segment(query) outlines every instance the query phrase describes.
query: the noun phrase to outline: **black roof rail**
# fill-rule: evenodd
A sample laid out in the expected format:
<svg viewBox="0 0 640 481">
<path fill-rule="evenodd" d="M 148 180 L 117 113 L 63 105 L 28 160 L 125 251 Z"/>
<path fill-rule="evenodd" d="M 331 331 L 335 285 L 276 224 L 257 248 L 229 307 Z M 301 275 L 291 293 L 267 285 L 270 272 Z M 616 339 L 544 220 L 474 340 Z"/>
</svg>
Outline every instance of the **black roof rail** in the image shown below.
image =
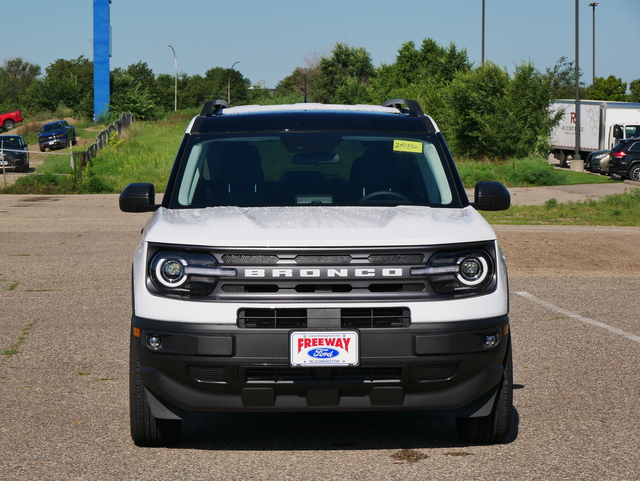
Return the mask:
<svg viewBox="0 0 640 481">
<path fill-rule="evenodd" d="M 424 115 L 422 110 L 420 106 L 417 101 L 413 100 L 403 99 L 393 99 L 385 101 L 380 105 L 386 107 L 391 107 L 396 108 L 402 112 L 416 117 Z M 405 104 L 407 108 L 404 108 Z"/>
<path fill-rule="evenodd" d="M 224 108 L 229 108 L 228 103 L 224 100 L 219 99 L 215 100 L 206 101 L 200 115 L 204 117 L 215 115 L 219 115 Z"/>
</svg>

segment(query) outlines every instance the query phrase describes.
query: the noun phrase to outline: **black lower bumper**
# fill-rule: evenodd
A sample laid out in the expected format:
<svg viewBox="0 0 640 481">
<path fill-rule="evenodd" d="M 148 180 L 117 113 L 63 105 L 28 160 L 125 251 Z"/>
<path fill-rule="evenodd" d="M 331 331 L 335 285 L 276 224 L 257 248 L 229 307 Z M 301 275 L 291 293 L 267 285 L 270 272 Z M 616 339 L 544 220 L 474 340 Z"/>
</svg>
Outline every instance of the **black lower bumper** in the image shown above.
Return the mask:
<svg viewBox="0 0 640 481">
<path fill-rule="evenodd" d="M 508 315 L 496 318 L 452 323 L 443 323 L 394 328 L 360 329 L 358 333 L 360 361 L 356 367 L 291 367 L 289 360 L 290 329 L 253 329 L 228 326 L 161 322 L 133 317 L 131 360 L 139 359 L 141 380 L 148 392 L 153 415 L 158 418 L 180 418 L 182 411 L 322 411 L 430 409 L 457 409 L 468 405 L 496 386 L 501 380 L 509 336 Z M 153 337 L 161 339 L 160 347 L 149 347 L 149 340 Z"/>
</svg>

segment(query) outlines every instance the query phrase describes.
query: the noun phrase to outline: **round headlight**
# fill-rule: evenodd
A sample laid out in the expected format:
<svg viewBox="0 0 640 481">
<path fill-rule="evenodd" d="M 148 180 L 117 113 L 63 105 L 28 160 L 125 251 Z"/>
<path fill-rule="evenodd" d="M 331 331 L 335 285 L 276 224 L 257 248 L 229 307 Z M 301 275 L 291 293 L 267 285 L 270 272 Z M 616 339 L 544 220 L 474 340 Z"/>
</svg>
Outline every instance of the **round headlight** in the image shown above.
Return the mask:
<svg viewBox="0 0 640 481">
<path fill-rule="evenodd" d="M 181 285 L 187 280 L 187 276 L 185 274 L 185 266 L 186 264 L 183 259 L 171 258 L 164 258 L 157 263 L 156 270 L 156 277 L 161 283 L 169 287 L 175 287 Z"/>
<path fill-rule="evenodd" d="M 484 257 L 479 255 L 480 256 L 466 257 L 459 264 L 459 270 L 458 280 L 464 284 L 469 286 L 473 286 L 482 283 L 486 278 L 489 272 L 487 261 Z"/>
</svg>

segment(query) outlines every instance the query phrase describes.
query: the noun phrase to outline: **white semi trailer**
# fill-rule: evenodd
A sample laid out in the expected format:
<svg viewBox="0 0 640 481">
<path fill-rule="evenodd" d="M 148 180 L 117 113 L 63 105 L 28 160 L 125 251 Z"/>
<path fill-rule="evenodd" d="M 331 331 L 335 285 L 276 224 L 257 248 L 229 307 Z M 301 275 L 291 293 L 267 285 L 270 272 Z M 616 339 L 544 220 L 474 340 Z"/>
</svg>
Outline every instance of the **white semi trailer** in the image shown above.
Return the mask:
<svg viewBox="0 0 640 481">
<path fill-rule="evenodd" d="M 601 150 L 609 150 L 622 139 L 640 136 L 640 103 L 590 100 L 581 100 L 580 105 L 580 155 L 583 160 L 588 153 Z M 551 115 L 561 110 L 565 112 L 557 126 L 552 129 L 550 143 L 552 151 L 550 157 L 556 159 L 561 166 L 568 166 L 575 155 L 576 139 L 576 117 L 575 100 L 556 100 L 551 106 Z"/>
</svg>

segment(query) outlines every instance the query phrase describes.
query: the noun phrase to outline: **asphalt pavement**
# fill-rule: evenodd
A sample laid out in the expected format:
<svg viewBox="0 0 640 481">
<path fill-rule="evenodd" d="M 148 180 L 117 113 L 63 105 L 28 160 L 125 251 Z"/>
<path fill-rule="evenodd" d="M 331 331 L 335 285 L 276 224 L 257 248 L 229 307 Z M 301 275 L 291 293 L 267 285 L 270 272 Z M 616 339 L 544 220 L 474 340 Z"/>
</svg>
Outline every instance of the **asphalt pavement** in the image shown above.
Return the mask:
<svg viewBox="0 0 640 481">
<path fill-rule="evenodd" d="M 181 442 L 173 448 L 136 448 L 128 434 L 128 338 L 130 307 L 130 262 L 142 228 L 150 214 L 121 214 L 116 195 L 40 196 L 0 195 L 0 410 L 0 478 L 8 480 L 337 480 L 546 480 L 550 479 L 613 480 L 640 480 L 640 390 L 640 333 L 636 302 L 640 276 L 607 272 L 606 266 L 588 277 L 556 271 L 517 269 L 510 277 L 515 382 L 514 405 L 515 422 L 506 444 L 489 446 L 460 443 L 451 412 L 269 414 L 239 413 L 197 415 L 186 421 Z M 518 248 L 517 235 L 545 239 L 553 227 L 521 226 L 510 234 L 510 249 Z M 564 230 L 560 241 L 587 251 L 584 228 Z M 594 241 L 606 243 L 611 230 L 593 230 Z M 640 228 L 617 228 L 636 240 L 640 239 Z M 573 186 L 567 195 L 596 195 Z M 515 190 L 514 199 L 523 199 L 531 192 Z M 552 192 L 560 202 L 558 189 L 545 189 L 544 196 Z"/>
</svg>

